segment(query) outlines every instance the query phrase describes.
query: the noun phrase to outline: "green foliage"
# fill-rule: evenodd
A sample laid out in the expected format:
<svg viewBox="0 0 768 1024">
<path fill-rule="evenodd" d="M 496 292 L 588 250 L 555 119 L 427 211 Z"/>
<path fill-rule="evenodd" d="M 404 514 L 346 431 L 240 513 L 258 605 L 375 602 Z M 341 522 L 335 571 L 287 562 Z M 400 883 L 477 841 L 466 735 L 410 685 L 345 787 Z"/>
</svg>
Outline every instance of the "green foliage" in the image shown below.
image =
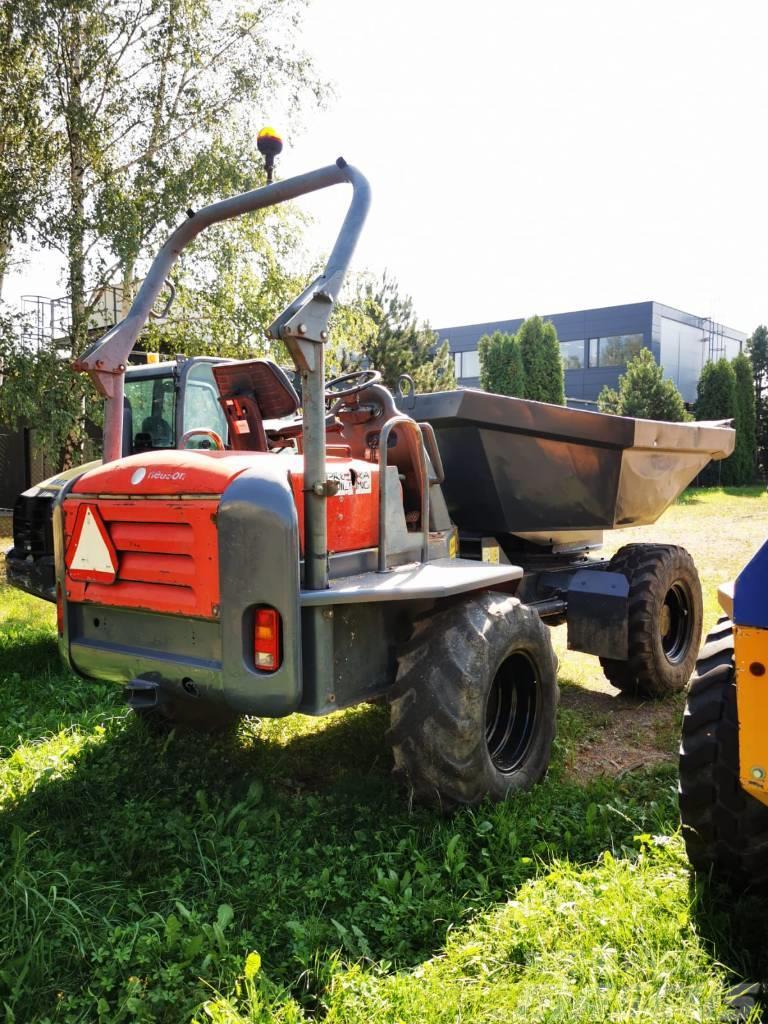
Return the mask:
<svg viewBox="0 0 768 1024">
<path fill-rule="evenodd" d="M 742 352 L 732 362 L 735 378 L 735 417 L 736 443 L 734 453 L 728 461 L 733 463 L 732 472 L 733 479 L 729 482 L 739 485 L 747 484 L 755 480 L 756 468 L 756 417 L 753 369 L 749 357 Z"/>
<path fill-rule="evenodd" d="M 0 422 L 10 429 L 35 428 L 37 443 L 50 453 L 56 464 L 86 461 L 81 447 L 86 440 L 84 411 L 92 421 L 99 422 L 101 414 L 101 405 L 87 377 L 72 370 L 68 359 L 50 343 L 35 347 L 21 337 L 18 317 L 0 310 L 0 368 L 3 380 L 0 386 Z"/>
<path fill-rule="evenodd" d="M 760 325 L 755 330 L 747 342 L 747 351 L 752 362 L 755 400 L 756 434 L 756 442 L 759 465 L 764 476 L 768 475 L 768 327 Z"/>
<path fill-rule="evenodd" d="M 498 394 L 522 397 L 526 396 L 526 384 L 520 345 L 517 336 L 496 331 L 490 336 L 486 335 L 481 338 L 478 344 L 480 367 L 480 386 L 486 391 Z"/>
<path fill-rule="evenodd" d="M 697 420 L 713 420 L 736 419 L 736 377 L 733 366 L 726 358 L 704 364 L 697 386 L 696 416 Z M 701 485 L 730 484 L 734 482 L 734 459 L 732 455 L 727 459 L 710 463 L 699 476 Z"/>
<path fill-rule="evenodd" d="M 245 722 L 237 735 L 215 741 L 177 733 L 158 739 L 125 710 L 114 687 L 73 678 L 57 661 L 53 608 L 0 587 L 0 905 L 0 994 L 7 1020 L 19 1022 L 204 1024 L 308 1024 L 312 1020 L 382 1024 L 399 1020 L 477 1020 L 492 1009 L 494 1019 L 548 1022 L 610 1019 L 610 1008 L 633 990 L 638 1020 L 689 1021 L 693 1003 L 706 1019 L 717 1019 L 728 978 L 692 922 L 688 875 L 679 839 L 650 838 L 678 828 L 674 776 L 668 769 L 577 785 L 562 778 L 572 731 L 568 716 L 562 717 L 556 764 L 543 784 L 507 803 L 464 810 L 450 818 L 409 806 L 392 783 L 384 744 L 385 714 L 369 705 L 329 718 Z"/>
<path fill-rule="evenodd" d="M 418 321 L 411 297 L 400 293 L 398 283 L 385 273 L 381 281 L 364 281 L 354 300 L 347 304 L 345 315 L 349 319 L 351 306 L 358 310 L 357 322 L 364 325 L 362 336 L 347 340 L 350 348 L 341 359 L 341 372 L 346 372 L 357 367 L 364 361 L 381 373 L 385 383 L 394 389 L 401 374 L 411 374 L 419 393 L 454 389 L 456 385 L 453 362 L 447 341 L 438 347 L 437 336 L 427 323 Z M 333 341 L 337 349 L 344 347 L 344 340 L 335 328 Z"/>
<path fill-rule="evenodd" d="M 657 364 L 650 349 L 644 348 L 628 362 L 626 372 L 620 376 L 618 391 L 605 386 L 598 398 L 598 407 L 603 412 L 633 417 L 674 422 L 680 422 L 690 418 L 686 412 L 682 398 L 674 383 L 664 377 L 662 368 Z"/>
<path fill-rule="evenodd" d="M 0 5 L 0 295 L 4 276 L 10 266 L 13 242 L 24 238 L 37 205 L 43 196 L 46 176 L 50 168 L 51 144 L 45 129 L 42 105 L 43 71 L 36 45 L 36 25 L 32 6 L 23 0 Z"/>
<path fill-rule="evenodd" d="M 263 183 L 262 161 L 256 147 L 258 117 L 276 108 L 292 115 L 322 99 L 325 87 L 318 81 L 309 58 L 294 46 L 302 0 L 163 0 L 20 0 L 4 6 L 0 23 L 0 185 L 0 281 L 11 237 L 32 228 L 37 244 L 63 253 L 71 305 L 70 350 L 76 356 L 89 340 L 94 312 L 105 287 L 116 287 L 125 314 L 151 256 L 187 210 Z M 248 225 L 223 227 L 215 240 L 203 240 L 178 269 L 179 299 L 174 319 L 166 327 L 164 341 L 151 329 L 150 344 L 172 354 L 178 351 L 249 355 L 262 350 L 254 341 L 286 295 L 291 275 L 282 270 L 297 236 L 295 224 L 279 214 L 252 218 Z M 83 432 L 82 399 L 85 383 L 56 391 L 62 417 L 73 425 L 60 449 L 66 464 L 75 459 Z M 48 414 L 43 400 L 29 417 L 38 423 Z M 287 230 L 280 237 L 269 228 L 276 223 Z M 30 364 L 29 377 L 36 377 L 38 366 Z M 266 236 L 255 239 L 256 224 Z"/>
<path fill-rule="evenodd" d="M 217 227 L 199 237 L 175 275 L 176 299 L 166 321 L 149 321 L 140 346 L 171 359 L 177 352 L 189 355 L 219 355 L 234 358 L 248 358 L 268 354 L 280 361 L 289 359 L 281 345 L 266 341 L 265 329 L 307 282 L 285 271 L 289 251 L 299 244 L 299 225 L 288 213 L 276 216 L 252 215 Z"/>
<path fill-rule="evenodd" d="M 517 333 L 525 376 L 525 397 L 529 399 L 563 405 L 565 401 L 564 392 L 564 377 L 563 366 L 556 329 L 551 322 L 545 322 L 537 315 L 525 320 Z"/>
<path fill-rule="evenodd" d="M 722 359 L 706 363 L 702 370 L 697 386 L 696 416 L 698 420 L 712 420 L 733 419 L 736 414 L 736 378 L 734 370 L 728 359 Z"/>
</svg>

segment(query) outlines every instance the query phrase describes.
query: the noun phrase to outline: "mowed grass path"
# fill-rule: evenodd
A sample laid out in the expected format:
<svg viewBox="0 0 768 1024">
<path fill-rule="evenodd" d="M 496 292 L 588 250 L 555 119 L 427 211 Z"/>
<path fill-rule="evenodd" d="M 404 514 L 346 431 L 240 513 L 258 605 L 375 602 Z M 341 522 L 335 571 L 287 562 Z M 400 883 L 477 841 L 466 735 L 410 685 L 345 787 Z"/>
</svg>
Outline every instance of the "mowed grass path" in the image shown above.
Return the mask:
<svg viewBox="0 0 768 1024">
<path fill-rule="evenodd" d="M 564 698 L 555 760 L 547 780 L 533 792 L 504 805 L 476 807 L 448 819 L 409 806 L 390 781 L 385 710 L 368 706 L 322 720 L 247 721 L 234 736 L 215 741 L 177 734 L 157 739 L 127 713 L 113 687 L 79 681 L 61 668 L 55 650 L 53 609 L 0 585 L 0 1015 L 17 1024 L 56 1022 L 350 1022 L 682 1022 L 727 1020 L 727 990 L 742 977 L 768 978 L 768 955 L 762 950 L 767 906 L 751 896 L 739 903 L 692 881 L 677 830 L 675 753 L 680 702 L 634 707 L 604 684 L 596 661 L 564 652 L 562 630 L 556 631 Z M 637 539 L 682 543 L 693 552 L 703 578 L 708 625 L 716 618 L 715 585 L 735 572 L 767 532 L 768 500 L 755 489 L 738 493 L 691 492 L 654 527 L 616 535 L 611 546 Z M 609 772 L 612 760 L 592 756 L 606 740 L 657 754 L 644 768 Z M 614 726 L 618 719 L 629 722 L 625 737 Z M 633 709 L 642 725 L 632 733 Z"/>
</svg>

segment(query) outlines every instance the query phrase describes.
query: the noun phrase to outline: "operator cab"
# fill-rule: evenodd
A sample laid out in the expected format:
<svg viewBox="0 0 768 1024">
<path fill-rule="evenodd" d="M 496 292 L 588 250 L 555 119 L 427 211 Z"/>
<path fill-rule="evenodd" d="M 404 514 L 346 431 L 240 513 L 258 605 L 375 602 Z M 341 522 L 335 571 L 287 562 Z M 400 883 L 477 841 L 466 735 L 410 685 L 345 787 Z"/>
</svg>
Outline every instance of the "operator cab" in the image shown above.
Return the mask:
<svg viewBox="0 0 768 1024">
<path fill-rule="evenodd" d="M 231 449 L 236 451 L 285 452 L 304 453 L 304 422 L 300 412 L 300 399 L 286 372 L 266 358 L 215 366 L 212 371 L 219 391 L 221 405 L 227 419 Z M 378 463 L 381 432 L 388 420 L 401 415 L 389 390 L 382 383 L 378 371 L 366 370 L 346 374 L 327 382 L 325 395 L 328 411 L 325 418 L 326 456 Z M 425 480 L 420 456 L 412 430 L 394 428 L 387 435 L 387 465 L 393 467 L 400 484 L 406 529 L 410 532 L 421 530 L 421 493 L 437 479 Z"/>
<path fill-rule="evenodd" d="M 224 360 L 203 358 L 186 359 L 180 356 L 175 362 L 165 362 L 132 367 L 126 375 L 123 424 L 123 455 L 175 449 L 179 447 L 198 448 L 213 447 L 207 435 L 211 431 L 222 436 L 226 444 L 227 428 L 226 418 L 218 402 L 218 393 L 212 368 Z M 180 445 L 181 438 L 186 438 L 184 445 Z"/>
</svg>

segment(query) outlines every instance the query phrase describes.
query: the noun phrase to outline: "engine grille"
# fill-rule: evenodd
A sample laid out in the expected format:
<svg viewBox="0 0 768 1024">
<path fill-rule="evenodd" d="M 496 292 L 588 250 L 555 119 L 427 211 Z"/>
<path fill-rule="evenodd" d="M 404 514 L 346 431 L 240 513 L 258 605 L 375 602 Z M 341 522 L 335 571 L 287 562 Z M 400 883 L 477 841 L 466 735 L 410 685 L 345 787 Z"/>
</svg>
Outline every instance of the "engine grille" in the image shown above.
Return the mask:
<svg viewBox="0 0 768 1024">
<path fill-rule="evenodd" d="M 67 545 L 70 539 L 78 506 L 83 503 L 97 506 L 118 555 L 118 574 L 114 583 L 79 582 L 68 578 L 69 600 L 210 618 L 218 617 L 219 593 L 217 533 L 215 523 L 218 502 L 213 500 L 175 500 L 167 502 L 156 500 L 88 500 L 68 499 L 65 505 L 65 529 Z"/>
<path fill-rule="evenodd" d="M 36 496 L 32 497 L 21 495 L 16 501 L 13 512 L 13 541 L 17 557 L 31 557 L 35 559 L 45 556 L 53 556 L 53 543 L 51 509 L 53 498 L 46 496 Z"/>
</svg>

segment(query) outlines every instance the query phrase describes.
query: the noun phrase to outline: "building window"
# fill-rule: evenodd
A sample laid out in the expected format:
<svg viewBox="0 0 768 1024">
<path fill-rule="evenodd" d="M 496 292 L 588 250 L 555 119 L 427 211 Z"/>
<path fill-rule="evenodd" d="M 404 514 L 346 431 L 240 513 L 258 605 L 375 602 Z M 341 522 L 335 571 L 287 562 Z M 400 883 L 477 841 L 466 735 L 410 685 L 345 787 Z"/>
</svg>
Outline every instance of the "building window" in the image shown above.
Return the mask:
<svg viewBox="0 0 768 1024">
<path fill-rule="evenodd" d="M 475 378 L 479 377 L 480 373 L 479 352 L 476 350 L 463 353 L 462 366 L 462 376 L 466 378 Z"/>
<path fill-rule="evenodd" d="M 480 374 L 479 352 L 476 349 L 471 351 L 459 352 L 454 353 L 454 360 L 455 372 L 457 379 L 470 378 L 478 378 Z"/>
<path fill-rule="evenodd" d="M 560 348 L 565 370 L 582 368 L 584 365 L 584 340 L 575 340 L 573 341 L 561 342 Z"/>
<path fill-rule="evenodd" d="M 589 367 L 625 366 L 629 360 L 639 353 L 643 345 L 643 334 L 629 334 L 623 335 L 589 339 L 588 363 Z"/>
</svg>

